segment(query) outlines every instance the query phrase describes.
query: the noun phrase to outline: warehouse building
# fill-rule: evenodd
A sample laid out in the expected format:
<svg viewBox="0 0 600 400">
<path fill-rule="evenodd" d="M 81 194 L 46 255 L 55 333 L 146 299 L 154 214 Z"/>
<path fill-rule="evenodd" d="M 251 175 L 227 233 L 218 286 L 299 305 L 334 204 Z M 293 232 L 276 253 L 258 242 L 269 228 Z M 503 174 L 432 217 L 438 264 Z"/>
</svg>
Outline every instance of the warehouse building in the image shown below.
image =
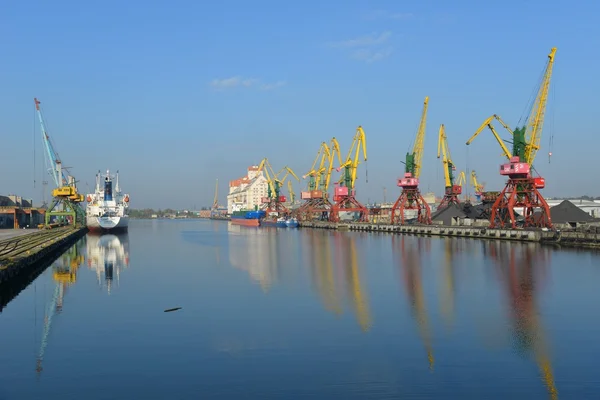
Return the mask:
<svg viewBox="0 0 600 400">
<path fill-rule="evenodd" d="M 260 206 L 262 197 L 267 197 L 268 187 L 268 183 L 263 171 L 259 171 L 258 166 L 250 166 L 247 171 L 247 175 L 241 178 L 229 182 L 229 193 L 227 196 L 227 212 L 230 214 L 235 211 L 246 209 L 253 209 Z"/>
</svg>

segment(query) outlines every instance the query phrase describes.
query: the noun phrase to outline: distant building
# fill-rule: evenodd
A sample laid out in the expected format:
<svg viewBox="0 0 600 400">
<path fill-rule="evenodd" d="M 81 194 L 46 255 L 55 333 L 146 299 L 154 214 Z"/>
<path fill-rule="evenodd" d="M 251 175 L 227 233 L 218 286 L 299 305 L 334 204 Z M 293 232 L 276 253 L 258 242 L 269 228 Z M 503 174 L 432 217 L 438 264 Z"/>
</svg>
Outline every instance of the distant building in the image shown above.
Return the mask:
<svg viewBox="0 0 600 400">
<path fill-rule="evenodd" d="M 262 171 L 258 171 L 258 166 L 250 166 L 247 171 L 247 175 L 241 178 L 229 182 L 229 193 L 227 196 L 227 210 L 229 214 L 244 209 L 252 209 L 262 204 L 262 198 L 267 196 L 268 188 L 268 183 Z"/>
</svg>

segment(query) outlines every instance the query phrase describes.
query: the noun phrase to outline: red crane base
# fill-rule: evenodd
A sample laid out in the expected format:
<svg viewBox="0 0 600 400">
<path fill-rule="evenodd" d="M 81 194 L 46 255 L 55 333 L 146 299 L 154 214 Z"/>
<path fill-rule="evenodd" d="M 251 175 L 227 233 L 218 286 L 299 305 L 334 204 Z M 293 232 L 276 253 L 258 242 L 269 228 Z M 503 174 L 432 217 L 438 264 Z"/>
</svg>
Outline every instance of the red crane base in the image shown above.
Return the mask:
<svg viewBox="0 0 600 400">
<path fill-rule="evenodd" d="M 331 208 L 329 215 L 330 222 L 340 222 L 339 211 L 356 212 L 361 212 L 359 222 L 368 222 L 368 214 L 369 212 L 367 208 L 359 202 L 352 196 L 340 196 L 339 198 Z"/>
<path fill-rule="evenodd" d="M 316 198 L 312 199 L 309 199 L 298 208 L 294 213 L 297 219 L 301 221 L 311 221 L 315 219 L 325 220 L 329 220 L 329 214 L 332 207 L 330 201 L 326 198 Z"/>
<path fill-rule="evenodd" d="M 460 204 L 459 197 L 458 199 L 458 194 L 454 193 L 449 193 L 451 194 L 445 194 L 442 200 L 436 209 L 440 210 L 450 205 L 451 204 L 456 204 L 456 205 Z"/>
<path fill-rule="evenodd" d="M 518 227 L 514 211 L 514 208 L 523 208 L 524 227 L 543 227 L 552 229 L 550 209 L 547 203 L 536 187 L 535 178 L 530 177 L 526 178 L 509 178 L 508 182 L 494 203 L 492 207 L 490 219 L 490 228 L 502 228 L 510 226 L 514 229 Z"/>
<path fill-rule="evenodd" d="M 417 187 L 404 187 L 399 197 L 393 205 L 391 213 L 391 224 L 404 224 L 405 220 L 404 215 L 404 210 L 417 210 L 417 220 L 419 223 L 428 225 L 432 223 L 431 218 L 431 210 L 427 202 L 425 201 Z"/>
<path fill-rule="evenodd" d="M 289 214 L 289 209 L 282 204 L 282 203 L 275 200 L 273 200 L 268 203 L 263 204 L 262 208 L 266 211 L 267 215 L 271 213 L 277 213 L 280 215 L 285 215 Z"/>
</svg>

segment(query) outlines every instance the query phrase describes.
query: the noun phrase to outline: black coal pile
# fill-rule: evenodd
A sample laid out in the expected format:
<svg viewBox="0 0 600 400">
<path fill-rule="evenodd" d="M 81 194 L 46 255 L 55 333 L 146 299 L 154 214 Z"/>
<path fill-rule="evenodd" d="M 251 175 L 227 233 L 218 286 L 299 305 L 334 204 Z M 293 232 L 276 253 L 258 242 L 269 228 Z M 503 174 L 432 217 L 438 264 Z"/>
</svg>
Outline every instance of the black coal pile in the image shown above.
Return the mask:
<svg viewBox="0 0 600 400">
<path fill-rule="evenodd" d="M 565 200 L 559 204 L 555 206 L 550 208 L 552 222 L 557 223 L 567 223 L 586 222 L 591 222 L 594 218 L 590 215 L 582 210 L 568 200 Z"/>
<path fill-rule="evenodd" d="M 432 216 L 432 220 L 439 222 L 441 221 L 443 225 L 451 225 L 453 220 L 457 218 L 467 218 L 467 214 L 463 210 L 462 205 L 451 204 L 441 209 L 436 211 Z"/>
</svg>

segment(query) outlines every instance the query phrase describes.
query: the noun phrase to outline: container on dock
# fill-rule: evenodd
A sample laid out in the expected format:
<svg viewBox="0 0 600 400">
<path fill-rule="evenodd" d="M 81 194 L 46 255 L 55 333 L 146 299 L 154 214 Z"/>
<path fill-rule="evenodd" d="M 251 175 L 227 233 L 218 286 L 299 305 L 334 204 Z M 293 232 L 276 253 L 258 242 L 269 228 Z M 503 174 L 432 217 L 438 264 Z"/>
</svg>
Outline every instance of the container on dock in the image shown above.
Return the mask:
<svg viewBox="0 0 600 400">
<path fill-rule="evenodd" d="M 301 193 L 301 199 L 303 200 L 307 199 L 311 199 L 312 198 L 311 196 L 311 192 L 307 192 L 303 191 Z"/>
</svg>

